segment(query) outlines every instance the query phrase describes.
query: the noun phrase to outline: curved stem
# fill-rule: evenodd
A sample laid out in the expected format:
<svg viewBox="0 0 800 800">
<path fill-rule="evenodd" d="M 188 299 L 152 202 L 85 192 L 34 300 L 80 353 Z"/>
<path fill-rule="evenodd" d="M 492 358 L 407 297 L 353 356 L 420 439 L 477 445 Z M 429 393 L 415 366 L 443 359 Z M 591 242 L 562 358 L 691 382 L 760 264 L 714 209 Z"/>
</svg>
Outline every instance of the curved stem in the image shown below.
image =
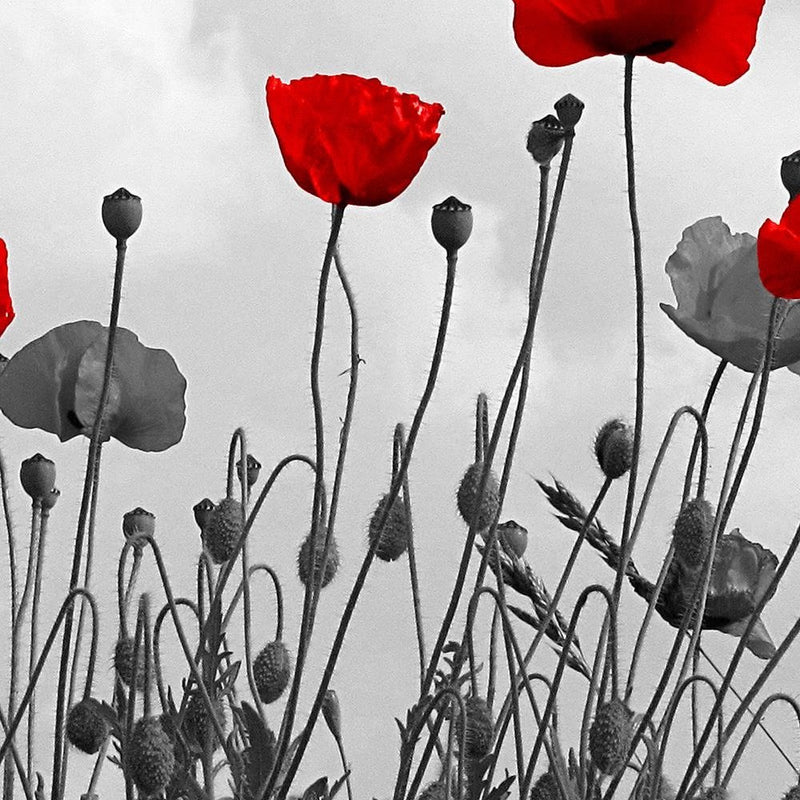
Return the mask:
<svg viewBox="0 0 800 800">
<path fill-rule="evenodd" d="M 379 533 L 369 547 L 343 613 L 309 718 L 300 737 L 297 748 L 289 766 L 279 794 L 279 800 L 284 797 L 298 768 L 317 718 L 337 661 L 352 614 L 363 587 L 392 504 L 397 497 L 410 462 L 421 424 L 434 390 L 443 354 L 454 290 L 457 256 L 455 251 L 447 253 L 447 274 L 439 328 L 428 379 L 410 428 L 403 461 L 392 483 L 385 506 L 376 524 Z M 270 779 L 256 794 L 257 798 L 268 797 L 277 777 L 277 769 L 288 745 L 288 735 L 282 743 L 276 758 L 276 766 Z"/>
<path fill-rule="evenodd" d="M 157 685 L 157 689 L 162 710 L 165 714 L 169 709 L 168 695 L 164 685 L 163 672 L 161 668 L 160 643 L 161 628 L 165 617 L 170 610 L 170 605 L 167 603 L 162 607 L 157 616 L 154 624 L 153 633 L 153 651 L 154 669 Z M 175 598 L 175 607 L 183 605 L 188 607 L 192 610 L 199 622 L 198 608 L 195 602 L 187 598 Z"/>
<path fill-rule="evenodd" d="M 73 559 L 69 585 L 72 590 L 78 585 L 90 498 L 96 483 L 96 464 L 99 457 L 104 416 L 109 395 L 120 306 L 126 247 L 126 240 L 117 240 L 117 254 L 103 379 L 87 457 L 87 464 L 73 553 Z M 62 800 L 61 782 L 63 754 L 65 750 L 63 737 L 68 669 L 72 631 L 72 611 L 70 606 L 65 619 L 57 694 L 51 800 Z"/>
</svg>

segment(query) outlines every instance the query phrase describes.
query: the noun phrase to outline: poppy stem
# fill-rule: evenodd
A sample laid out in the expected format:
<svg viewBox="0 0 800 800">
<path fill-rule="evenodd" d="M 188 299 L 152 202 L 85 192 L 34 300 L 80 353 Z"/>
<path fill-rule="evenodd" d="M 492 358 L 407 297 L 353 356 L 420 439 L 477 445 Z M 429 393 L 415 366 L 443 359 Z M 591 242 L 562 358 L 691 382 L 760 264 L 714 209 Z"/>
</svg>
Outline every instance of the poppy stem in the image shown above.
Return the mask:
<svg viewBox="0 0 800 800">
<path fill-rule="evenodd" d="M 96 469 L 100 451 L 103 418 L 110 391 L 114 349 L 121 303 L 122 286 L 127 239 L 117 239 L 115 272 L 103 380 L 90 442 L 74 547 L 69 589 L 74 590 L 78 585 L 91 496 L 96 492 L 99 479 Z M 63 795 L 62 764 L 65 760 L 64 726 L 67 698 L 66 693 L 69 668 L 74 606 L 70 605 L 65 612 L 57 694 L 51 800 L 61 800 Z"/>
<path fill-rule="evenodd" d="M 632 112 L 632 91 L 634 55 L 625 55 L 624 95 L 624 118 L 626 153 L 628 205 L 632 231 L 634 264 L 636 320 L 636 396 L 633 446 L 620 548 L 622 556 L 619 562 L 613 590 L 614 605 L 618 605 L 623 580 L 629 555 L 628 543 L 631 527 L 643 425 L 644 383 L 644 309 L 641 234 L 638 217 L 635 182 L 635 169 Z"/>
</svg>

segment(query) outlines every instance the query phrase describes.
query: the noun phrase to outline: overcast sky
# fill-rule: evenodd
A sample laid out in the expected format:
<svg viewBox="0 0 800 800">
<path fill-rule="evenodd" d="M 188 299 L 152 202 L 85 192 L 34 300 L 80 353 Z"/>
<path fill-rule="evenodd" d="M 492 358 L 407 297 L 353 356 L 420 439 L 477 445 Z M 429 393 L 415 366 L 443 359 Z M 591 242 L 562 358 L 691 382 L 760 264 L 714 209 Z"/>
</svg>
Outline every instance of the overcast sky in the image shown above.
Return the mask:
<svg viewBox="0 0 800 800">
<path fill-rule="evenodd" d="M 10 278 L 17 316 L 0 345 L 7 356 L 58 324 L 81 318 L 108 321 L 115 249 L 99 218 L 102 197 L 122 185 L 142 197 L 145 219 L 129 246 L 121 321 L 146 345 L 170 350 L 188 380 L 186 432 L 182 443 L 164 454 L 142 454 L 112 441 L 104 450 L 95 588 L 104 610 L 98 695 L 108 691 L 116 625 L 114 574 L 122 513 L 140 504 L 158 515 L 157 531 L 180 593 L 192 592 L 191 554 L 200 546 L 191 508 L 202 497 L 223 497 L 228 439 L 237 425 L 246 428 L 250 449 L 268 469 L 289 452 L 314 452 L 308 370 L 318 274 L 327 235 L 329 207 L 297 188 L 284 166 L 264 108 L 265 79 L 344 72 L 370 76 L 445 106 L 440 139 L 412 186 L 389 206 L 347 210 L 340 246 L 359 302 L 363 367 L 338 530 L 343 567 L 324 597 L 301 705 L 301 722 L 363 552 L 367 520 L 390 479 L 392 430 L 397 420 L 409 423 L 423 388 L 437 324 L 445 273 L 443 252 L 429 234 L 430 207 L 452 193 L 474 206 L 475 232 L 461 253 L 452 322 L 440 379 L 410 471 L 427 633 L 433 641 L 465 537 L 453 498 L 460 476 L 472 459 L 472 415 L 476 393 L 485 390 L 496 410 L 524 327 L 538 173 L 523 146 L 528 127 L 568 91 L 585 101 L 537 331 L 528 408 L 504 513 L 530 529 L 529 560 L 552 589 L 572 542 L 553 520 L 531 476 L 557 475 L 589 505 L 602 481 L 590 448 L 595 431 L 609 416 L 633 417 L 635 355 L 632 262 L 625 190 L 621 102 L 623 61 L 610 57 L 550 71 L 528 61 L 512 40 L 512 3 L 471 0 L 282 3 L 164 0 L 157 4 L 31 0 L 4 12 L 4 45 L 0 52 L 0 234 L 8 245 Z M 648 469 L 672 411 L 687 402 L 699 405 L 718 360 L 685 337 L 657 307 L 674 299 L 663 267 L 686 226 L 717 213 L 735 230 L 755 233 L 766 217 L 779 218 L 787 197 L 779 179 L 780 157 L 800 148 L 799 12 L 791 0 L 767 0 L 749 73 L 724 89 L 674 66 L 637 61 L 634 104 L 645 269 L 647 365 L 643 466 Z M 344 736 L 357 797 L 387 797 L 393 785 L 399 746 L 394 722 L 415 699 L 415 643 L 405 560 L 373 568 L 333 683 L 342 701 Z M 773 374 L 761 438 L 730 523 L 782 556 L 800 517 L 800 377 L 785 370 Z M 65 591 L 87 444 L 16 428 L 1 419 L 0 442 L 13 480 L 13 508 L 23 541 L 28 504 L 15 479 L 20 461 L 38 450 L 57 461 L 62 498 L 54 512 L 47 560 L 50 615 Z M 254 532 L 253 558 L 270 560 L 285 579 L 289 647 L 295 652 L 301 596 L 293 562 L 308 525 L 312 480 L 297 469 L 280 481 Z M 685 426 L 655 495 L 635 560 L 646 574 L 656 575 L 676 512 L 690 434 Z M 344 405 L 348 359 L 346 306 L 333 281 L 322 368 L 329 442 L 333 446 Z M 748 375 L 730 367 L 710 422 L 710 494 L 717 492 Z M 757 744 L 736 773 L 737 797 L 779 796 L 793 775 L 773 749 Z M 798 568 L 792 568 L 764 617 L 777 642 L 794 620 Z M 333 741 L 320 727 L 296 786 L 338 769 Z M 593 553 L 586 552 L 566 593 L 570 602 L 585 584 L 612 576 Z M 273 637 L 273 600 L 257 585 L 256 647 Z M 633 597 L 624 606 L 621 654 L 626 670 L 642 605 Z M 613 487 L 600 518 L 615 532 L 622 518 L 625 489 Z M 793 649 L 769 686 L 795 693 L 797 649 Z M 796 758 L 797 736 L 781 711 L 770 718 L 782 744 Z M 736 641 L 709 633 L 705 645 L 723 665 Z M 72 797 L 86 790 L 87 761 L 73 755 Z M 654 671 L 643 669 L 633 704 L 644 707 Z M 669 630 L 657 620 L 650 657 L 655 665 Z M 120 777 L 107 767 L 100 797 L 118 790 Z M 562 719 L 572 732 L 580 711 L 562 701 Z M 761 666 L 746 656 L 739 686 Z M 569 692 L 584 694 L 583 679 L 567 677 Z M 590 643 L 595 629 L 588 623 L 581 636 Z M 156 588 L 151 569 L 141 583 Z"/>
</svg>

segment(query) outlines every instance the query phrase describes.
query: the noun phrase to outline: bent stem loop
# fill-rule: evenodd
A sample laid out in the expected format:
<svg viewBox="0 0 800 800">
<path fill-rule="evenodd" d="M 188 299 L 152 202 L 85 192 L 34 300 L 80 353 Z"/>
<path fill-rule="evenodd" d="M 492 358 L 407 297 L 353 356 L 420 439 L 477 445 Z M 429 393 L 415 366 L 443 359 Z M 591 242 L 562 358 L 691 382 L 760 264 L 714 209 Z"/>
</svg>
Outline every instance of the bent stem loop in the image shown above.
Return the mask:
<svg viewBox="0 0 800 800">
<path fill-rule="evenodd" d="M 337 661 L 352 614 L 363 587 L 391 507 L 398 495 L 409 465 L 423 419 L 433 393 L 442 359 L 454 292 L 457 257 L 456 251 L 448 251 L 447 256 L 447 273 L 439 328 L 427 382 L 410 427 L 403 460 L 390 488 L 386 503 L 376 523 L 379 533 L 368 549 L 344 610 L 309 718 L 300 736 L 297 749 L 288 768 L 279 793 L 279 800 L 285 797 L 292 780 L 299 766 L 318 716 Z M 256 798 L 268 797 L 277 780 L 278 768 L 288 745 L 288 737 L 286 735 L 276 757 L 276 764 L 267 783 L 256 792 Z"/>
<path fill-rule="evenodd" d="M 794 713 L 798 728 L 800 728 L 800 706 L 794 698 L 784 693 L 774 693 L 764 700 L 755 713 L 738 746 L 721 782 L 717 777 L 717 782 L 723 790 L 726 790 L 729 782 L 740 761 L 743 754 L 757 726 L 761 724 L 762 719 L 770 705 L 778 701 L 784 701 L 790 706 Z M 717 765 L 718 774 L 721 767 L 721 753 Z M 797 766 L 793 766 L 795 773 L 800 776 Z"/>
<path fill-rule="evenodd" d="M 165 687 L 161 665 L 160 647 L 161 635 L 161 628 L 167 613 L 171 611 L 168 603 L 162 607 L 157 616 L 154 624 L 153 633 L 153 652 L 154 668 L 160 704 L 164 713 L 169 712 L 169 701 L 168 694 Z M 175 606 L 185 606 L 191 609 L 199 623 L 199 617 L 197 605 L 194 601 L 188 598 L 175 598 Z"/>
<path fill-rule="evenodd" d="M 69 589 L 75 589 L 79 580 L 91 495 L 97 491 L 99 480 L 98 464 L 103 430 L 103 420 L 110 391 L 114 352 L 121 301 L 122 282 L 127 244 L 126 239 L 118 239 L 116 246 L 116 261 L 104 371 L 101 389 L 88 452 L 84 483 L 75 539 Z M 61 800 L 63 795 L 62 760 L 66 760 L 66 749 L 63 735 L 68 671 L 72 633 L 72 605 L 66 611 L 57 691 L 51 800 Z"/>
</svg>

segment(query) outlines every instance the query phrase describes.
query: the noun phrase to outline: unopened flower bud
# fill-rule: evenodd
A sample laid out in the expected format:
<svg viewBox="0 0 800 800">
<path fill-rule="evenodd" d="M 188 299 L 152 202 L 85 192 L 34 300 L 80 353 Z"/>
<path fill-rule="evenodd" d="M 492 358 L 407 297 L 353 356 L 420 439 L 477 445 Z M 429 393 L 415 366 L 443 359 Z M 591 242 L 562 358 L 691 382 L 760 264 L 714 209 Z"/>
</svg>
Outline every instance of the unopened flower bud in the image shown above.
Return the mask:
<svg viewBox="0 0 800 800">
<path fill-rule="evenodd" d="M 567 94 L 558 100 L 554 105 L 556 112 L 561 123 L 565 129 L 571 129 L 577 124 L 581 117 L 585 106 L 583 102 L 572 94 Z"/>
<path fill-rule="evenodd" d="M 208 498 L 204 498 L 193 507 L 193 511 L 195 520 L 202 534 L 205 527 L 208 523 L 215 506 L 213 502 Z"/>
<path fill-rule="evenodd" d="M 499 541 L 501 541 L 506 550 L 510 550 L 518 558 L 522 558 L 526 550 L 528 542 L 528 531 L 514 520 L 510 520 L 497 525 L 497 536 Z"/>
<path fill-rule="evenodd" d="M 322 705 L 322 710 L 323 716 L 334 738 L 338 740 L 341 736 L 341 717 L 339 701 L 336 692 L 332 689 L 328 689 L 325 694 Z"/>
<path fill-rule="evenodd" d="M 781 179 L 790 196 L 790 200 L 800 193 L 800 150 L 793 153 L 782 158 L 781 171 Z"/>
<path fill-rule="evenodd" d="M 451 196 L 442 202 L 433 206 L 431 225 L 434 237 L 439 244 L 449 253 L 456 251 L 466 243 L 472 231 L 473 221 L 471 206 L 460 201 L 455 196 Z"/>
<path fill-rule="evenodd" d="M 589 749 L 593 762 L 600 772 L 606 775 L 614 775 L 625 765 L 629 746 L 634 731 L 633 719 L 635 714 L 618 698 L 614 698 L 607 703 L 600 705 L 589 732 Z"/>
<path fill-rule="evenodd" d="M 493 719 L 487 703 L 483 698 L 471 696 L 465 699 L 466 722 L 465 737 L 465 748 L 464 757 L 473 761 L 483 759 L 491 750 L 494 731 Z M 457 734 L 460 741 L 464 725 L 464 721 L 460 713 L 457 719 Z"/>
<path fill-rule="evenodd" d="M 142 216 L 141 198 L 132 194 L 123 187 L 112 194 L 104 197 L 102 208 L 102 220 L 109 233 L 119 241 L 124 241 L 136 232 L 141 222 Z"/>
<path fill-rule="evenodd" d="M 687 569 L 698 570 L 703 564 L 711 544 L 714 519 L 714 511 L 710 503 L 703 498 L 695 498 L 684 505 L 677 517 L 673 531 L 673 539 L 676 560 Z"/>
<path fill-rule="evenodd" d="M 126 540 L 141 534 L 153 535 L 155 528 L 155 515 L 141 507 L 137 507 L 123 515 L 122 524 L 122 529 Z"/>
<path fill-rule="evenodd" d="M 248 453 L 246 460 L 246 480 L 248 488 L 252 487 L 257 480 L 262 466 L 260 462 Z M 242 480 L 242 463 L 240 459 L 236 464 L 237 475 L 240 481 Z"/>
<path fill-rule="evenodd" d="M 35 455 L 23 461 L 20 470 L 20 481 L 25 492 L 34 500 L 42 500 L 51 493 L 55 485 L 56 474 L 54 462 L 37 452 Z"/>
<path fill-rule="evenodd" d="M 543 118 L 534 122 L 528 134 L 526 148 L 537 163 L 541 165 L 548 164 L 552 159 L 562 148 L 565 134 L 563 124 L 553 115 L 548 115 Z"/>
<path fill-rule="evenodd" d="M 595 454 L 601 469 L 607 478 L 616 479 L 622 476 L 631 468 L 633 453 L 633 432 L 630 426 L 617 419 L 612 419 L 605 423 L 599 431 L 595 440 Z"/>
<path fill-rule="evenodd" d="M 42 509 L 48 511 L 54 507 L 61 494 L 60 490 L 54 487 L 49 493 L 42 498 Z"/>
</svg>

